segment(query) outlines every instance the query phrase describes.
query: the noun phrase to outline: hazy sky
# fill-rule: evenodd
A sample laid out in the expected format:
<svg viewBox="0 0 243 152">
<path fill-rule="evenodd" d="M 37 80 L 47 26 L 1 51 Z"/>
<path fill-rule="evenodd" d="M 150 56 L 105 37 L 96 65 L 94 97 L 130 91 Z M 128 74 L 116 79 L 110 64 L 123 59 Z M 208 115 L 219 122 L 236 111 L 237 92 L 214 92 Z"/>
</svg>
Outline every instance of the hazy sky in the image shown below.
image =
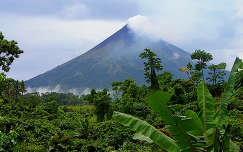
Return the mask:
<svg viewBox="0 0 243 152">
<path fill-rule="evenodd" d="M 1 30 L 8 40 L 16 40 L 19 44 L 20 48 L 24 50 L 24 54 L 12 64 L 11 69 L 8 75 L 14 78 L 26 80 L 53 68 L 85 52 L 109 36 L 127 23 L 129 23 L 134 30 L 141 34 L 157 39 L 164 39 L 191 53 L 195 49 L 204 49 L 216 55 L 215 63 L 224 61 L 231 65 L 236 56 L 243 58 L 243 0 L 144 0 L 0 0 L 0 32 Z"/>
</svg>

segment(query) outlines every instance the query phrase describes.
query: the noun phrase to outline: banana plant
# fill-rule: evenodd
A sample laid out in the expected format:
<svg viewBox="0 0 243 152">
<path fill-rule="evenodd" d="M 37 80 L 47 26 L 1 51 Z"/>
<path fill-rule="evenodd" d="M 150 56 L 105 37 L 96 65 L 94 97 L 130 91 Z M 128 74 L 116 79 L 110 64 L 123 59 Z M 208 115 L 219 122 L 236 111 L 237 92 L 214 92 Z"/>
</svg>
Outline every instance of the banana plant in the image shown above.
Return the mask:
<svg viewBox="0 0 243 152">
<path fill-rule="evenodd" d="M 243 64 L 239 58 L 236 58 L 234 65 L 232 69 L 224 95 L 222 101 L 218 110 L 215 110 L 214 99 L 209 92 L 207 87 L 204 82 L 199 82 L 197 91 L 198 97 L 198 103 L 200 110 L 199 114 L 198 114 L 191 110 L 187 110 L 184 114 L 184 116 L 174 115 L 168 107 L 167 104 L 170 99 L 171 95 L 165 92 L 159 91 L 154 92 L 145 99 L 151 107 L 162 119 L 167 128 L 171 135 L 171 137 L 161 132 L 157 129 L 146 122 L 130 115 L 125 114 L 118 112 L 114 112 L 113 118 L 122 124 L 129 127 L 136 132 L 135 139 L 145 140 L 146 141 L 153 142 L 158 145 L 163 149 L 169 152 L 195 152 L 200 151 L 221 152 L 219 151 L 228 152 L 235 152 L 239 151 L 239 147 L 230 140 L 231 136 L 230 131 L 230 126 L 227 122 L 227 106 L 230 102 L 229 98 L 230 99 L 233 94 L 233 90 L 235 85 L 236 80 L 236 76 L 239 69 Z"/>
<path fill-rule="evenodd" d="M 199 118 L 195 112 L 189 110 L 185 113 L 191 117 L 183 116 L 179 116 L 172 114 L 172 113 L 166 104 L 170 99 L 171 96 L 167 93 L 158 91 L 150 95 L 146 100 L 155 112 L 157 112 L 167 126 L 172 137 L 166 135 L 146 122 L 130 115 L 125 114 L 118 112 L 114 112 L 113 117 L 122 124 L 129 127 L 133 130 L 138 134 L 142 135 L 144 141 L 144 137 L 151 139 L 154 143 L 160 146 L 164 149 L 170 152 L 177 152 L 181 151 L 190 152 L 202 151 L 203 142 L 200 143 L 201 139 L 201 136 L 203 136 L 203 126 Z"/>
<path fill-rule="evenodd" d="M 237 82 L 237 75 L 239 74 L 239 70 L 242 70 L 243 68 L 243 63 L 241 59 L 237 57 L 232 68 L 228 81 L 226 88 L 223 94 L 223 97 L 220 104 L 219 110 L 218 110 L 215 118 L 216 118 L 217 123 L 218 127 L 222 128 L 225 123 L 227 123 L 228 117 L 227 112 L 227 107 L 230 103 L 230 101 L 233 95 L 234 88 Z"/>
</svg>

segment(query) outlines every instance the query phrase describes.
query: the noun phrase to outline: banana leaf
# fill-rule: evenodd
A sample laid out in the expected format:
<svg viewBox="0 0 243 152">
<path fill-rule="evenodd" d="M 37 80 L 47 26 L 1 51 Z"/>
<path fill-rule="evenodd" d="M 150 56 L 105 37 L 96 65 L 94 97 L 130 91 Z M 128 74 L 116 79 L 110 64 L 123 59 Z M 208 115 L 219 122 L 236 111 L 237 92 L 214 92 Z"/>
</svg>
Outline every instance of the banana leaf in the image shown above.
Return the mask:
<svg viewBox="0 0 243 152">
<path fill-rule="evenodd" d="M 197 91 L 198 97 L 198 103 L 200 110 L 200 114 L 199 114 L 203 124 L 204 131 L 205 131 L 211 128 L 215 127 L 215 120 L 214 115 L 215 117 L 214 103 L 215 103 L 214 99 L 210 93 L 206 85 L 202 80 L 198 85 Z"/>
<path fill-rule="evenodd" d="M 153 142 L 150 138 L 143 135 L 139 133 L 135 133 L 134 137 L 132 138 L 135 140 L 145 141 L 149 143 L 153 143 Z"/>
<path fill-rule="evenodd" d="M 171 138 L 167 136 L 163 133 L 146 122 L 130 115 L 118 112 L 114 112 L 113 114 L 113 118 L 117 121 L 125 126 L 127 126 L 129 127 L 137 133 L 142 135 L 152 140 L 155 144 L 159 145 L 162 149 L 166 150 L 169 152 L 179 152 L 179 148 L 175 141 Z"/>
<path fill-rule="evenodd" d="M 190 132 L 194 135 L 201 136 L 203 136 L 204 131 L 203 129 L 203 125 L 200 119 L 197 114 L 193 111 L 192 110 L 188 110 L 185 112 L 185 116 L 188 116 L 186 117 L 191 118 L 190 121 L 189 121 L 185 124 L 183 125 L 188 125 L 192 127 L 193 127 L 192 132 Z"/>
<path fill-rule="evenodd" d="M 192 122 L 191 125 L 184 125 L 186 124 L 190 124 L 188 123 L 191 118 L 189 119 L 185 117 L 181 117 L 173 115 L 171 111 L 169 109 L 167 105 L 168 101 L 169 101 L 171 96 L 168 93 L 160 91 L 155 91 L 157 92 L 154 92 L 146 98 L 146 100 L 148 103 L 156 113 L 158 113 L 161 118 L 162 118 L 163 122 L 167 124 L 170 132 L 174 138 L 175 138 L 177 143 L 182 151 L 186 152 L 186 151 L 190 152 L 195 151 L 197 151 L 196 148 L 193 144 L 194 144 L 192 139 L 191 138 L 188 134 L 187 131 L 191 131 L 194 127 Z"/>
<path fill-rule="evenodd" d="M 231 127 L 230 125 L 227 125 L 225 132 L 223 136 L 222 143 L 223 143 L 222 146 L 224 152 L 229 152 L 230 148 L 230 143 L 231 135 L 230 131 Z"/>
</svg>

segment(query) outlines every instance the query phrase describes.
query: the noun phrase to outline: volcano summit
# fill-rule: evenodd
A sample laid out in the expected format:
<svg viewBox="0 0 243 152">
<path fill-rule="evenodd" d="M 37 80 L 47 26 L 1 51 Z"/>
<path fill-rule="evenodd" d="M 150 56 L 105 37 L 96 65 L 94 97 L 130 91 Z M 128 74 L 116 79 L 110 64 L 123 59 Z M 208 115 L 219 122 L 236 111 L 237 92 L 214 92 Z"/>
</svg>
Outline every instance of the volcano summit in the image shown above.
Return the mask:
<svg viewBox="0 0 243 152">
<path fill-rule="evenodd" d="M 150 48 L 161 60 L 164 67 L 163 71 L 171 72 L 175 78 L 184 78 L 184 75 L 178 69 L 186 65 L 190 60 L 190 54 L 175 46 L 165 41 L 161 40 L 155 41 L 136 33 L 127 24 L 125 26 L 105 40 L 85 53 L 53 69 L 35 77 L 25 82 L 28 88 L 36 89 L 42 87 L 54 88 L 58 86 L 63 90 L 78 89 L 80 92 L 87 88 L 103 88 L 107 87 L 110 88 L 113 81 L 122 81 L 128 78 L 134 79 L 138 84 L 145 84 L 144 75 L 144 69 L 143 60 L 139 59 L 139 54 L 146 48 Z"/>
</svg>

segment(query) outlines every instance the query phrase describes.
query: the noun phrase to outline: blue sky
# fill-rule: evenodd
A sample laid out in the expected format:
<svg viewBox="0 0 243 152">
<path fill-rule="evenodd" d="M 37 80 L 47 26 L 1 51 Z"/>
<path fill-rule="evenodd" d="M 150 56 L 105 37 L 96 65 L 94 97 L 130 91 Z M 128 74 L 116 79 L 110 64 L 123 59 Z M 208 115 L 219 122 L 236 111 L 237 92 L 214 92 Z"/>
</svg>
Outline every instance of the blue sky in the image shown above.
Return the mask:
<svg viewBox="0 0 243 152">
<path fill-rule="evenodd" d="M 216 56 L 214 62 L 228 62 L 228 70 L 236 56 L 243 57 L 243 0 L 237 0 L 160 0 L 82 0 L 20 0 L 5 0 L 0 2 L 0 29 L 9 40 L 16 40 L 19 44 L 20 48 L 25 52 L 14 62 L 8 75 L 14 78 L 26 80 L 53 68 L 85 52 L 109 36 L 127 23 L 129 23 L 134 30 L 145 35 L 158 39 L 164 39 L 191 53 L 195 49 L 204 49 Z"/>
</svg>

